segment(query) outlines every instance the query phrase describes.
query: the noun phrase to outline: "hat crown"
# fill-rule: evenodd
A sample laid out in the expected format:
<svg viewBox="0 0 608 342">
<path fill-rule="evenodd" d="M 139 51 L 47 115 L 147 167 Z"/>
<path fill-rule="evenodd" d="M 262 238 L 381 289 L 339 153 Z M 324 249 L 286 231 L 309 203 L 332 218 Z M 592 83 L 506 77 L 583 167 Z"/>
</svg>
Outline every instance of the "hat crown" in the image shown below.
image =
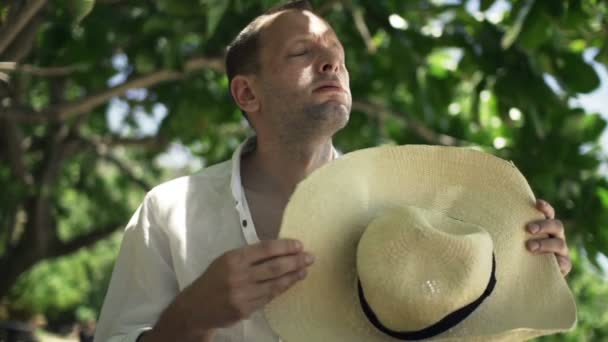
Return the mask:
<svg viewBox="0 0 608 342">
<path fill-rule="evenodd" d="M 452 218 L 440 212 L 413 207 L 400 207 L 388 209 L 370 223 L 365 230 L 359 242 L 357 250 L 357 270 L 365 300 L 380 322 L 387 328 L 394 331 L 418 331 L 432 326 L 453 312 L 466 306 L 480 298 L 486 289 L 492 273 L 493 245 L 490 234 L 481 227 Z"/>
</svg>

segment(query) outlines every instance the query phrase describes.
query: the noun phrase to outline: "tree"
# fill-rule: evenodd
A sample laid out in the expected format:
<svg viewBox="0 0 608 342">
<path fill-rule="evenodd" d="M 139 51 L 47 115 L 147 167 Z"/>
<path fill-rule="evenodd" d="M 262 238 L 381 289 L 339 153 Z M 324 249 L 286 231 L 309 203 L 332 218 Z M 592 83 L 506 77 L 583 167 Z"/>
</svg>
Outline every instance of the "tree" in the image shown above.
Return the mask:
<svg viewBox="0 0 608 342">
<path fill-rule="evenodd" d="M 69 0 L 9 0 L 0 4 L 0 187 L 4 190 L 0 200 L 0 297 L 6 296 L 22 274 L 43 260 L 64 256 L 101 241 L 124 226 L 144 192 L 164 175 L 154 160 L 171 142 L 179 142 L 208 164 L 224 159 L 249 130 L 229 95 L 222 60 L 225 45 L 249 19 L 278 1 L 208 0 L 197 1 Z M 608 253 L 608 182 L 598 166 L 607 159 L 597 140 L 607 123 L 598 115 L 570 106 L 571 100 L 598 87 L 599 78 L 584 56 L 604 65 L 608 64 L 607 4 L 599 0 L 425 1 L 319 0 L 316 8 L 331 22 L 345 46 L 354 101 L 350 125 L 336 136 L 336 145 L 344 152 L 385 143 L 418 143 L 464 146 L 484 150 L 514 162 L 526 176 L 538 196 L 550 201 L 567 225 L 570 245 L 584 259 L 595 263 L 598 253 Z M 164 106 L 168 113 L 152 133 L 142 130 L 140 122 Z M 118 103 L 127 109 L 120 130 L 112 127 L 107 114 Z"/>
</svg>

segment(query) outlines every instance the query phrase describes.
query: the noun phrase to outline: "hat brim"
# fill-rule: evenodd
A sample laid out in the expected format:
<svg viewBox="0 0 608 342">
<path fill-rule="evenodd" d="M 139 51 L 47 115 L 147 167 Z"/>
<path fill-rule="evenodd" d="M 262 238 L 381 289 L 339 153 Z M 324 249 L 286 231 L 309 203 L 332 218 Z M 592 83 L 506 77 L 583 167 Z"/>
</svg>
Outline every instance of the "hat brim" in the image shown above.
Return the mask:
<svg viewBox="0 0 608 342">
<path fill-rule="evenodd" d="M 553 255 L 533 255 L 524 248 L 527 237 L 525 223 L 545 218 L 535 207 L 535 198 L 526 180 L 512 164 L 488 154 L 464 148 L 410 145 L 372 148 L 351 153 L 320 168 L 299 184 L 285 209 L 279 237 L 299 239 L 316 260 L 305 279 L 268 304 L 264 310 L 269 324 L 278 335 L 287 342 L 308 341 L 395 341 L 374 328 L 362 312 L 357 293 L 356 254 L 357 244 L 368 223 L 384 210 L 397 206 L 411 206 L 440 211 L 451 217 L 484 227 L 491 234 L 495 247 L 497 288 L 466 320 L 431 340 L 520 340 L 567 330 L 576 323 L 576 310 L 573 297 Z"/>
</svg>

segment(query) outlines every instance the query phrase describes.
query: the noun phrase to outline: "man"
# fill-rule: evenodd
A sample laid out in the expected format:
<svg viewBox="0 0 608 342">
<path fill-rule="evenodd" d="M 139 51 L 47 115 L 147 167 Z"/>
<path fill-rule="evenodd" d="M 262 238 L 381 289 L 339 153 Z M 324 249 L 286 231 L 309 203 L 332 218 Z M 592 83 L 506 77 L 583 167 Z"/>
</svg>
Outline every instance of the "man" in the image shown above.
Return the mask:
<svg viewBox="0 0 608 342">
<path fill-rule="evenodd" d="M 331 27 L 312 11 L 306 1 L 295 1 L 274 9 L 252 21 L 237 37 L 228 50 L 226 60 L 231 93 L 237 104 L 246 115 L 257 136 L 238 147 L 230 161 L 213 166 L 195 175 L 168 182 L 150 191 L 128 225 L 99 322 L 96 341 L 278 341 L 277 337 L 268 326 L 260 310 L 269 301 L 305 277 L 315 258 L 297 240 L 276 240 L 284 208 L 296 185 L 314 170 L 336 157 L 331 137 L 347 124 L 351 107 L 351 97 L 343 47 Z M 530 224 L 530 232 L 544 238 L 528 240 L 528 248 L 535 253 L 555 253 L 563 274 L 567 274 L 571 267 L 562 224 L 554 218 L 553 208 L 540 200 L 538 206 L 548 219 Z"/>
</svg>

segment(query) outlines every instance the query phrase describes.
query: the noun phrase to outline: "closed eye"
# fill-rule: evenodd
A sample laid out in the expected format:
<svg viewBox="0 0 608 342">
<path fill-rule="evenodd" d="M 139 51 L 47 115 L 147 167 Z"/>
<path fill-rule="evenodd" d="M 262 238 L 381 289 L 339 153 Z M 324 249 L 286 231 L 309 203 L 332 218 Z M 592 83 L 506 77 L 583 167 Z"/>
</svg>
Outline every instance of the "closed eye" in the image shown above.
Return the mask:
<svg viewBox="0 0 608 342">
<path fill-rule="evenodd" d="M 294 57 L 303 56 L 309 53 L 309 50 L 303 50 L 289 55 L 291 56 L 289 57 Z"/>
</svg>

